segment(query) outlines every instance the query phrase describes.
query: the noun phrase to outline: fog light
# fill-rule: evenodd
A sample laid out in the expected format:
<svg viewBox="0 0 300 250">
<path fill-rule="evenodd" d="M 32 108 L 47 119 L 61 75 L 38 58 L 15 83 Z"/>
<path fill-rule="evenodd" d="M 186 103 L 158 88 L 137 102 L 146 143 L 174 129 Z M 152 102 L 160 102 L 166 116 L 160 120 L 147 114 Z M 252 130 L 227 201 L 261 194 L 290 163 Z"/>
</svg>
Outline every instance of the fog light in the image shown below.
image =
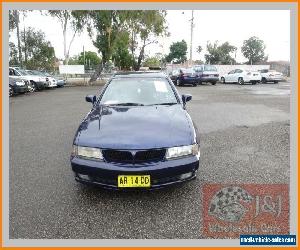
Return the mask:
<svg viewBox="0 0 300 250">
<path fill-rule="evenodd" d="M 90 179 L 88 175 L 80 174 L 79 173 L 77 174 L 80 179 L 86 180 L 90 180 Z"/>
<path fill-rule="evenodd" d="M 180 175 L 180 178 L 181 180 L 190 178 L 191 177 L 193 173 L 192 172 L 188 172 L 190 173 L 187 173 Z"/>
</svg>

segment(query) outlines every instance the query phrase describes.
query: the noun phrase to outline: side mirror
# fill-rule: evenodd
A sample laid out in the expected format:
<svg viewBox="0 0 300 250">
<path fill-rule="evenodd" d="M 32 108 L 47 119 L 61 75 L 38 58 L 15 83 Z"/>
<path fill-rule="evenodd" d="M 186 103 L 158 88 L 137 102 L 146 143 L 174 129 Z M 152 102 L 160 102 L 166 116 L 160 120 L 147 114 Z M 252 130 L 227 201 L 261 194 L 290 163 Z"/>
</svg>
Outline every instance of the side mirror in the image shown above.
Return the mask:
<svg viewBox="0 0 300 250">
<path fill-rule="evenodd" d="M 90 102 L 94 104 L 96 101 L 96 96 L 94 95 L 87 95 L 85 99 L 86 99 L 86 102 Z"/>
<path fill-rule="evenodd" d="M 182 96 L 182 100 L 184 104 L 191 100 L 192 100 L 192 95 L 187 94 L 183 94 Z"/>
</svg>

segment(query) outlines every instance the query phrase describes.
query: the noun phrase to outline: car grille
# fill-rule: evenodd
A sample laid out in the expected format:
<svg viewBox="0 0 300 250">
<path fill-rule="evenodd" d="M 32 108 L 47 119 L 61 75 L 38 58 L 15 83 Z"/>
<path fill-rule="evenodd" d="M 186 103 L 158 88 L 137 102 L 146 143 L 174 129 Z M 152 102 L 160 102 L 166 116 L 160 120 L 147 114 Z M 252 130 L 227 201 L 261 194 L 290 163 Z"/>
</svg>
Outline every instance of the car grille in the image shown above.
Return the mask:
<svg viewBox="0 0 300 250">
<path fill-rule="evenodd" d="M 103 155 L 104 159 L 108 162 L 127 163 L 135 164 L 136 163 L 145 163 L 161 161 L 164 159 L 166 151 L 165 149 L 155 149 L 147 150 L 135 151 L 115 150 L 111 150 L 107 149 L 109 150 L 102 150 Z"/>
</svg>

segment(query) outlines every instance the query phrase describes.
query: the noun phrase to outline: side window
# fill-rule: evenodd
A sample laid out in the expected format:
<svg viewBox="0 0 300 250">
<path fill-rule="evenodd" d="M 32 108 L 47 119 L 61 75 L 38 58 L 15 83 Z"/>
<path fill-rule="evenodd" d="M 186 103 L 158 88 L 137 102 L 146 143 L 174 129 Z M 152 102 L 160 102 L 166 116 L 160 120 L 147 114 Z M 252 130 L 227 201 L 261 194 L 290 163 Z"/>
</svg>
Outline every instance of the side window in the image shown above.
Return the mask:
<svg viewBox="0 0 300 250">
<path fill-rule="evenodd" d="M 228 73 L 228 74 L 232 74 L 236 71 L 234 70 L 233 70 Z"/>
<path fill-rule="evenodd" d="M 14 70 L 14 75 L 18 76 L 22 76 L 21 75 L 18 71 Z"/>
<path fill-rule="evenodd" d="M 237 70 L 236 68 L 235 73 L 242 73 L 242 70 L 238 69 Z"/>
</svg>

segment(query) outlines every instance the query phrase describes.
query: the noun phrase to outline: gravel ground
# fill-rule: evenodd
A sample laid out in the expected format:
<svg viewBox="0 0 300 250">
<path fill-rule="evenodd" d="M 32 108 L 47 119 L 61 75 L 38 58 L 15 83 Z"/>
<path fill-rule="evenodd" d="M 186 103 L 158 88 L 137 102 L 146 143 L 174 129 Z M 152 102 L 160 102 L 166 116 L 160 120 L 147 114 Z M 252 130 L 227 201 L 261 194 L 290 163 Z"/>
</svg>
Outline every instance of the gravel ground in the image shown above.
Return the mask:
<svg viewBox="0 0 300 250">
<path fill-rule="evenodd" d="M 206 85 L 195 87 L 179 87 L 180 92 L 193 94 L 193 99 L 188 105 L 188 109 L 201 134 L 201 160 L 199 174 L 196 180 L 177 186 L 155 191 L 143 191 L 119 192 L 84 186 L 75 182 L 70 166 L 69 159 L 73 136 L 81 120 L 90 108 L 90 104 L 84 101 L 85 95 L 99 93 L 99 87 L 74 87 L 50 90 L 10 98 L 10 238 L 19 239 L 56 238 L 75 239 L 130 238 L 147 238 L 151 239 L 166 238 L 202 238 L 202 186 L 206 183 L 235 183 L 239 184 L 248 183 L 268 184 L 289 183 L 289 124 L 290 116 L 289 97 L 290 83 L 251 85 Z"/>
</svg>

